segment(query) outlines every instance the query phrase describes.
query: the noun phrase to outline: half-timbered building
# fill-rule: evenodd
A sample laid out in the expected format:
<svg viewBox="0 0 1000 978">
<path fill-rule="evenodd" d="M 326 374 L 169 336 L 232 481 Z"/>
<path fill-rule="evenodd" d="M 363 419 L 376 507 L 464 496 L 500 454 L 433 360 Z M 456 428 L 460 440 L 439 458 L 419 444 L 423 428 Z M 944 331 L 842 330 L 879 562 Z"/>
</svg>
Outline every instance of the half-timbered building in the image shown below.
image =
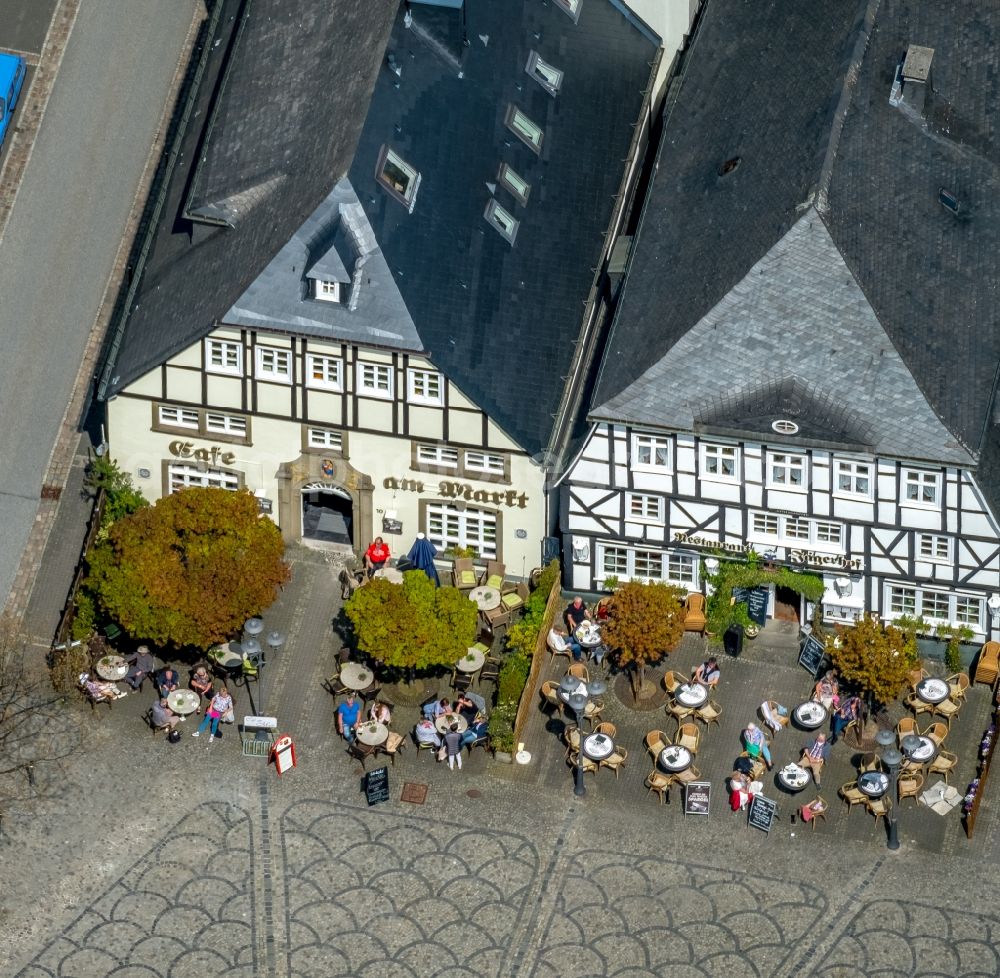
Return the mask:
<svg viewBox="0 0 1000 978">
<path fill-rule="evenodd" d="M 632 203 L 654 117 L 652 85 L 661 57 L 658 43 L 635 17 L 607 0 L 426 5 L 379 2 L 239 3 L 223 0 L 206 32 L 156 227 L 102 377 L 111 452 L 150 499 L 190 486 L 247 487 L 290 540 L 363 549 L 381 533 L 398 554 L 422 530 L 442 553 L 461 547 L 505 562 L 514 576 L 539 564 L 542 539 L 551 535 L 547 474 L 577 414 L 576 386 L 605 313 L 609 256 Z"/>
<path fill-rule="evenodd" d="M 669 101 L 662 149 L 591 409 L 589 433 L 562 480 L 561 523 L 570 585 L 599 589 L 607 578 L 664 580 L 702 590 L 704 562 L 757 553 L 770 560 L 823 575 L 825 620 L 846 623 L 867 610 L 889 621 L 903 615 L 968 627 L 979 640 L 1000 632 L 1000 407 L 997 396 L 1000 332 L 997 298 L 1000 209 L 996 130 L 988 121 L 1000 95 L 993 66 L 1000 51 L 1000 16 L 978 4 L 867 4 L 844 0 L 805 7 L 720 0 L 706 6 L 679 85 Z M 804 618 L 812 612 L 793 594 L 771 593 L 768 612 Z"/>
</svg>

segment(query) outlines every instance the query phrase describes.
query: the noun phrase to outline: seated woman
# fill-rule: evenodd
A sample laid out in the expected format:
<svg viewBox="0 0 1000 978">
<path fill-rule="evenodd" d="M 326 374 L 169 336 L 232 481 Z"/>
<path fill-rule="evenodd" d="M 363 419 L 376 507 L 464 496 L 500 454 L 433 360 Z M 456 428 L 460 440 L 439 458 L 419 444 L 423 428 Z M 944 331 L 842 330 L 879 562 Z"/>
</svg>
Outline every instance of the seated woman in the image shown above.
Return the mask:
<svg viewBox="0 0 1000 978">
<path fill-rule="evenodd" d="M 374 721 L 384 724 L 387 726 L 391 723 L 391 711 L 387 704 L 377 701 L 373 703 L 370 712 L 370 718 Z"/>
<path fill-rule="evenodd" d="M 717 661 L 715 657 L 711 657 L 694 669 L 693 677 L 694 681 L 703 684 L 711 689 L 717 686 L 721 677 L 721 673 Z"/>
<path fill-rule="evenodd" d="M 462 734 L 462 746 L 469 746 L 488 734 L 488 724 L 487 717 L 483 714 L 479 713 L 469 725 L 467 730 Z"/>
<path fill-rule="evenodd" d="M 830 669 L 815 685 L 813 700 L 819 702 L 829 711 L 835 709 L 839 704 L 839 689 L 835 673 Z"/>
<path fill-rule="evenodd" d="M 607 597 L 602 597 L 598 602 L 595 611 L 595 618 L 597 622 L 602 623 L 610 619 L 610 599 Z"/>
<path fill-rule="evenodd" d="M 440 716 L 448 714 L 452 712 L 450 701 L 446 697 L 424 706 L 423 711 L 424 716 L 433 720 Z"/>
<path fill-rule="evenodd" d="M 760 705 L 761 713 L 767 726 L 775 733 L 780 732 L 788 722 L 788 709 L 780 704 L 774 703 L 772 707 L 772 701 L 765 701 Z"/>
<path fill-rule="evenodd" d="M 742 736 L 747 753 L 752 757 L 761 756 L 764 760 L 768 769 L 772 768 L 772 763 L 768 744 L 763 732 L 751 721 L 743 732 Z"/>
<path fill-rule="evenodd" d="M 213 681 L 205 666 L 198 666 L 191 675 L 190 684 L 190 688 L 199 695 L 199 705 L 196 712 L 200 715 L 201 711 L 201 697 L 211 700 L 213 693 Z"/>
<path fill-rule="evenodd" d="M 813 801 L 800 807 L 799 812 L 801 818 L 803 822 L 810 822 L 816 814 L 822 813 L 826 811 L 826 806 L 822 799 L 817 798 Z"/>
<path fill-rule="evenodd" d="M 115 700 L 125 695 L 114 683 L 92 678 L 85 673 L 80 676 L 81 685 L 88 696 L 96 702 Z"/>
<path fill-rule="evenodd" d="M 848 725 L 860 716 L 862 704 L 860 697 L 852 695 L 843 699 L 833 715 L 831 728 L 832 732 L 831 743 L 835 743 Z"/>
<path fill-rule="evenodd" d="M 731 809 L 735 814 L 745 808 L 751 800 L 750 783 L 747 777 L 740 772 L 735 771 L 730 775 L 729 782 L 729 789 L 730 793 L 729 797 Z"/>
<path fill-rule="evenodd" d="M 431 744 L 435 747 L 440 747 L 442 742 L 433 722 L 431 719 L 425 717 L 416 724 L 415 731 L 415 737 L 418 744 L 427 743 Z"/>
</svg>

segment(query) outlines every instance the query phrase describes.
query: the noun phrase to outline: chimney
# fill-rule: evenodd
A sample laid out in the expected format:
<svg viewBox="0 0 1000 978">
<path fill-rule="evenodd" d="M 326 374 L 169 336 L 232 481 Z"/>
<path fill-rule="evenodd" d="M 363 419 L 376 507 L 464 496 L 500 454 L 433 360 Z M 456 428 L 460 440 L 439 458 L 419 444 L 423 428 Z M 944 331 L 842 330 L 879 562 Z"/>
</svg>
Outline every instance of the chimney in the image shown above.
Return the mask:
<svg viewBox="0 0 1000 978">
<path fill-rule="evenodd" d="M 922 114 L 927 92 L 931 84 L 931 65 L 934 52 L 933 48 L 911 44 L 897 68 L 889 99 L 891 106 L 899 107 L 903 104 Z"/>
</svg>

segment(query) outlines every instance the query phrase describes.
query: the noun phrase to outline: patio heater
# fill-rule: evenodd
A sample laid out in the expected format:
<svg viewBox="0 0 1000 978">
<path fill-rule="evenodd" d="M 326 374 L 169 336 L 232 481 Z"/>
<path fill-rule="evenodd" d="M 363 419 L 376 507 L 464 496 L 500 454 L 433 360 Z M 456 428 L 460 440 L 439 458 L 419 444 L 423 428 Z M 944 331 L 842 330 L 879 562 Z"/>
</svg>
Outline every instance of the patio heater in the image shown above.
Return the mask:
<svg viewBox="0 0 1000 978">
<path fill-rule="evenodd" d="M 606 684 L 600 680 L 584 683 L 576 677 L 566 674 L 560 682 L 559 696 L 575 714 L 579 736 L 578 763 L 575 769 L 574 795 L 581 797 L 586 795 L 583 765 L 583 722 L 586 708 L 593 698 L 602 695 L 606 690 Z"/>
<path fill-rule="evenodd" d="M 887 765 L 891 776 L 890 805 L 888 816 L 889 830 L 887 846 L 889 850 L 897 850 L 900 846 L 898 834 L 898 775 L 903 756 L 895 746 L 896 735 L 892 730 L 880 729 L 876 735 L 876 740 L 882 749 L 880 755 L 883 763 Z"/>
</svg>

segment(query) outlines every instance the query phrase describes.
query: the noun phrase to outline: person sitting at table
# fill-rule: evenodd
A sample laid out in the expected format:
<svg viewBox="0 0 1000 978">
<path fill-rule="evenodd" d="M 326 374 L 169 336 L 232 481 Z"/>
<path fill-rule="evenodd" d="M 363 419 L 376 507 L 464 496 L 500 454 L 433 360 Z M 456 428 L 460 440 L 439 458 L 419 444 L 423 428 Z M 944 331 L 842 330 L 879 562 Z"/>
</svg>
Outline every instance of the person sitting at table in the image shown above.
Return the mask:
<svg viewBox="0 0 1000 978">
<path fill-rule="evenodd" d="M 816 814 L 822 813 L 826 811 L 826 805 L 821 799 L 817 798 L 811 802 L 800 807 L 799 812 L 800 817 L 803 822 L 810 822 Z"/>
<path fill-rule="evenodd" d="M 831 743 L 835 743 L 848 725 L 860 716 L 862 704 L 860 697 L 856 695 L 851 695 L 843 699 L 833 715 L 831 723 Z"/>
<path fill-rule="evenodd" d="M 155 674 L 154 681 L 162 696 L 166 696 L 178 688 L 180 678 L 177 672 L 171 666 L 167 666 Z"/>
<path fill-rule="evenodd" d="M 839 687 L 834 673 L 831 669 L 816 683 L 814 691 L 813 700 L 820 703 L 829 711 L 835 709 L 839 704 Z"/>
<path fill-rule="evenodd" d="M 479 712 L 478 706 L 462 692 L 455 703 L 454 711 L 465 719 L 467 724 L 471 726 Z"/>
<path fill-rule="evenodd" d="M 171 732 L 179 721 L 185 719 L 170 709 L 168 701 L 166 697 L 162 697 L 153 703 L 151 710 L 151 719 L 153 727 L 157 729 L 166 728 Z"/>
<path fill-rule="evenodd" d="M 602 623 L 608 621 L 610 616 L 610 599 L 606 596 L 600 599 L 597 604 L 594 615 L 595 619 L 598 623 Z"/>
<path fill-rule="evenodd" d="M 721 677 L 721 672 L 715 657 L 710 657 L 695 669 L 693 675 L 693 680 L 713 690 L 718 684 Z"/>
<path fill-rule="evenodd" d="M 191 675 L 190 684 L 191 689 L 199 696 L 199 704 L 196 712 L 199 716 L 201 712 L 201 701 L 202 697 L 211 700 L 213 692 L 213 681 L 205 666 L 198 666 Z"/>
<path fill-rule="evenodd" d="M 567 634 L 565 629 L 553 624 L 548 635 L 548 644 L 555 653 L 563 653 L 569 650 L 575 663 L 582 661 L 583 653 L 581 646 L 574 636 Z"/>
<path fill-rule="evenodd" d="M 830 746 L 824 733 L 819 733 L 811 744 L 802 750 L 802 762 L 812 770 L 814 782 L 818 788 L 821 784 L 820 775 L 824 762 L 829 758 Z"/>
<path fill-rule="evenodd" d="M 750 721 L 742 735 L 747 753 L 753 757 L 759 755 L 763 758 L 768 769 L 772 768 L 772 762 L 769 749 L 765 735 L 754 723 Z"/>
<path fill-rule="evenodd" d="M 134 690 L 140 688 L 145 679 L 154 673 L 156 666 L 155 660 L 147 646 L 141 645 L 127 660 L 131 665 L 124 679 Z"/>
<path fill-rule="evenodd" d="M 444 737 L 444 748 L 450 770 L 453 770 L 457 760 L 457 766 L 461 771 L 462 765 L 462 738 L 459 732 L 457 723 L 452 723 L 448 731 Z"/>
<path fill-rule="evenodd" d="M 391 712 L 388 704 L 377 701 L 373 703 L 370 712 L 370 719 L 376 722 L 389 726 L 391 722 Z"/>
<path fill-rule="evenodd" d="M 446 697 L 423 706 L 423 715 L 433 720 L 441 716 L 451 713 L 451 703 Z"/>
<path fill-rule="evenodd" d="M 441 738 L 437 731 L 433 721 L 429 718 L 425 717 L 416 724 L 415 731 L 416 740 L 418 744 L 425 743 L 430 743 L 436 748 L 441 746 Z"/>
<path fill-rule="evenodd" d="M 782 705 L 775 703 L 772 710 L 771 701 L 765 701 L 760 705 L 761 713 L 768 727 L 775 733 L 777 733 L 784 729 L 785 724 L 787 723 L 788 709 Z"/>
<path fill-rule="evenodd" d="M 360 721 L 361 711 L 361 705 L 357 700 L 353 691 L 348 691 L 346 699 L 336 709 L 336 720 L 338 733 L 350 744 L 354 741 L 356 729 Z"/>
<path fill-rule="evenodd" d="M 214 695 L 208 708 L 197 730 L 193 732 L 192 736 L 197 737 L 207 728 L 211 727 L 210 732 L 209 744 L 211 745 L 218 736 L 218 726 L 221 719 L 233 710 L 233 702 L 225 684 L 220 684 L 218 691 Z"/>
<path fill-rule="evenodd" d="M 110 701 L 126 695 L 114 683 L 92 678 L 86 672 L 80 675 L 80 683 L 89 697 L 96 702 Z"/>
<path fill-rule="evenodd" d="M 364 562 L 369 575 L 373 575 L 376 571 L 384 567 L 390 556 L 390 550 L 387 544 L 384 543 L 383 538 L 379 536 L 370 544 L 365 553 Z"/>
<path fill-rule="evenodd" d="M 749 803 L 751 796 L 749 788 L 750 784 L 748 777 L 739 771 L 734 771 L 729 777 L 729 797 L 731 809 L 734 814 L 745 808 Z"/>
<path fill-rule="evenodd" d="M 486 716 L 478 712 L 469 723 L 467 730 L 462 735 L 462 747 L 469 746 L 488 734 L 488 721 Z"/>
<path fill-rule="evenodd" d="M 585 621 L 590 620 L 591 615 L 580 596 L 576 596 L 564 611 L 564 618 L 570 635 Z"/>
</svg>

